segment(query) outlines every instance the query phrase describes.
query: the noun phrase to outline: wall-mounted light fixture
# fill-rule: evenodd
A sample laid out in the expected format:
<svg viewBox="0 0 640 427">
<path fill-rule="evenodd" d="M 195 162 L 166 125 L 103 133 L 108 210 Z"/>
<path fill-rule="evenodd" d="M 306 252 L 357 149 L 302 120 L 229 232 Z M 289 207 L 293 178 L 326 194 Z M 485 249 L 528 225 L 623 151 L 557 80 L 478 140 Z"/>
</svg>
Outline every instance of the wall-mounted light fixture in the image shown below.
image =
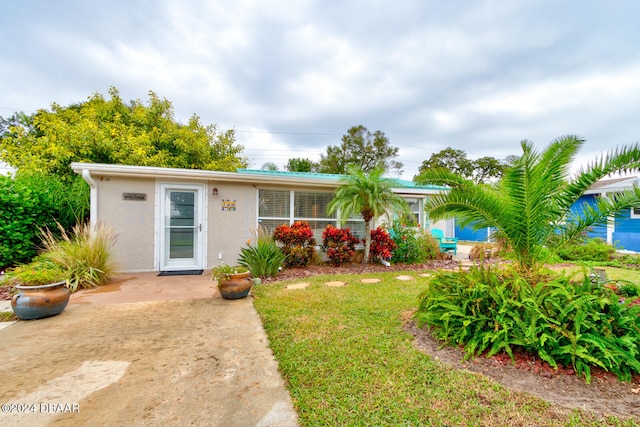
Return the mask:
<svg viewBox="0 0 640 427">
<path fill-rule="evenodd" d="M 218 193 L 218 190 L 215 186 L 212 191 L 212 195 L 216 196 L 220 193 Z"/>
</svg>

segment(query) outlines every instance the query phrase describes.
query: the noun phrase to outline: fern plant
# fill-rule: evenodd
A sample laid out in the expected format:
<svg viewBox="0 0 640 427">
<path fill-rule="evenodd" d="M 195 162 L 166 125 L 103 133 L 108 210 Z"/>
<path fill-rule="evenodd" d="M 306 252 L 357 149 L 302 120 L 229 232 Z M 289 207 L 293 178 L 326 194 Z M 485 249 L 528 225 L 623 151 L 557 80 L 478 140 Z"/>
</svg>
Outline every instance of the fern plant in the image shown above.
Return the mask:
<svg viewBox="0 0 640 427">
<path fill-rule="evenodd" d="M 618 297 L 608 288 L 592 284 L 587 275 L 581 282 L 573 282 L 569 277 L 540 275 L 535 280 L 521 275 L 515 270 L 495 271 L 488 267 L 477 267 L 468 272 L 442 272 L 437 274 L 423 293 L 416 319 L 420 325 L 429 325 L 436 337 L 448 343 L 464 346 L 467 358 L 479 354 L 491 355 L 504 351 L 512 357 L 515 350 L 522 350 L 537 355 L 552 367 L 571 366 L 589 383 L 591 379 L 591 368 L 596 366 L 614 373 L 622 380 L 629 380 L 634 373 L 640 373 L 640 328 L 639 324 L 640 306 L 623 305 L 618 302 Z"/>
</svg>

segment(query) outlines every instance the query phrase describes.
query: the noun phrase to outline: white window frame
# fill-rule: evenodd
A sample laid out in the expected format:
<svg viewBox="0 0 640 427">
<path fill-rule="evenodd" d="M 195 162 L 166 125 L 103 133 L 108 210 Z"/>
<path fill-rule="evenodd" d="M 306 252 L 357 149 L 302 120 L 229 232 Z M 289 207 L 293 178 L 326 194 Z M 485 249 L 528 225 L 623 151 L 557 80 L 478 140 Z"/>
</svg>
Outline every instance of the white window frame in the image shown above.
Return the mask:
<svg viewBox="0 0 640 427">
<path fill-rule="evenodd" d="M 635 207 L 637 208 L 631 207 L 630 210 L 630 218 L 633 219 L 640 219 L 640 207 Z M 637 214 L 636 212 L 637 210 Z"/>
<path fill-rule="evenodd" d="M 319 217 L 315 218 L 311 217 L 299 217 L 295 216 L 295 195 L 304 193 L 309 194 L 317 193 L 318 194 L 333 194 L 333 192 L 327 191 L 299 190 L 289 190 L 266 188 L 258 188 L 256 197 L 258 205 L 257 208 L 257 226 L 260 226 L 263 220 L 270 221 L 281 221 L 290 225 L 297 221 L 316 222 L 325 222 L 330 223 L 337 227 L 340 227 L 338 216 L 334 214 L 334 217 Z M 289 192 L 289 213 L 288 217 L 276 217 L 260 216 L 260 211 L 259 207 L 260 199 L 260 192 L 263 191 Z M 316 241 L 321 242 L 321 231 L 319 236 L 315 234 Z"/>
</svg>

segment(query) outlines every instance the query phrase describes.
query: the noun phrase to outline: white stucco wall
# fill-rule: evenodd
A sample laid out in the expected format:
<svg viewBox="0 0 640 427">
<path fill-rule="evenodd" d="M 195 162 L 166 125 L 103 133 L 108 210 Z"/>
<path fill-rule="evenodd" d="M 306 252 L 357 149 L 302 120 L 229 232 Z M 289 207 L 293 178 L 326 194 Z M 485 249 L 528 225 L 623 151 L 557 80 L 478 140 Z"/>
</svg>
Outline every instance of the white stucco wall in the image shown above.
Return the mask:
<svg viewBox="0 0 640 427">
<path fill-rule="evenodd" d="M 98 191 L 98 213 L 97 220 L 113 227 L 118 235 L 117 241 L 114 248 L 114 254 L 119 270 L 126 271 L 154 271 L 154 246 L 155 196 L 155 179 L 134 179 L 118 177 L 108 177 L 94 176 Z M 123 192 L 145 193 L 147 197 L 145 201 L 123 200 Z"/>
<path fill-rule="evenodd" d="M 325 178 L 297 179 L 293 177 L 254 176 L 236 173 L 111 165 L 97 165 L 76 163 L 71 166 L 95 187 L 92 194 L 92 221 L 104 222 L 114 228 L 118 237 L 113 253 L 120 271 L 134 272 L 139 271 L 159 271 L 161 262 L 160 246 L 160 221 L 161 193 L 166 186 L 177 184 L 200 187 L 204 190 L 203 198 L 204 215 L 203 228 L 204 240 L 203 267 L 208 268 L 223 263 L 231 265 L 236 264 L 241 248 L 245 247 L 247 239 L 253 239 L 257 224 L 258 190 L 263 189 L 286 190 L 317 192 L 332 192 L 339 182 Z M 442 228 L 447 236 L 452 232 L 452 221 L 446 221 L 429 225 Z M 144 194 L 144 200 L 126 200 L 122 193 Z M 405 192 L 406 196 L 423 197 L 423 192 Z M 229 209 L 225 201 L 231 201 L 235 209 Z"/>
<path fill-rule="evenodd" d="M 222 263 L 232 265 L 236 263 L 241 248 L 245 246 L 247 239 L 254 238 L 252 233 L 257 225 L 257 190 L 252 184 L 224 183 L 208 183 L 208 204 L 207 227 L 208 234 L 207 247 L 207 268 Z M 222 210 L 223 200 L 235 200 L 236 211 Z M 218 189 L 218 195 L 211 195 L 213 187 Z"/>
<path fill-rule="evenodd" d="M 257 190 L 252 184 L 220 183 L 192 180 L 172 180 L 149 178 L 112 177 L 94 175 L 98 193 L 98 210 L 97 221 L 106 223 L 115 229 L 118 237 L 114 250 L 114 255 L 120 271 L 158 271 L 159 261 L 155 253 L 157 246 L 158 196 L 158 183 L 205 184 L 205 222 L 202 227 L 206 231 L 205 268 L 222 263 L 235 264 L 241 249 L 249 238 L 253 238 L 257 220 Z M 124 192 L 146 194 L 146 200 L 123 200 Z M 236 210 L 222 210 L 223 200 L 235 200 Z M 218 188 L 218 195 L 212 195 L 213 187 Z"/>
</svg>

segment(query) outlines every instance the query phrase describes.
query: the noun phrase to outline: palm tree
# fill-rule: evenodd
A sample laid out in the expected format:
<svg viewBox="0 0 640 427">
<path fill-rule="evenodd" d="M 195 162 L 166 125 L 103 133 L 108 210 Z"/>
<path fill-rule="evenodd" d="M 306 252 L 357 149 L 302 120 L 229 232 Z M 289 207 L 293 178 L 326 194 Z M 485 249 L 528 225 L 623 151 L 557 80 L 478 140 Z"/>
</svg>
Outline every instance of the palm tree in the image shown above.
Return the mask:
<svg viewBox="0 0 640 427">
<path fill-rule="evenodd" d="M 409 211 L 408 205 L 404 199 L 392 191 L 392 181 L 382 178 L 383 168 L 376 168 L 367 174 L 357 167 L 352 166 L 348 170 L 348 174 L 341 179 L 342 185 L 335 190 L 334 197 L 328 205 L 327 210 L 330 215 L 338 209 L 341 221 L 346 221 L 352 214 L 361 214 L 365 223 L 365 247 L 363 263 L 367 265 L 370 251 L 372 220 L 388 212 L 404 213 Z"/>
<path fill-rule="evenodd" d="M 543 248 L 556 249 L 579 236 L 591 226 L 605 223 L 608 217 L 639 202 L 640 198 L 640 187 L 606 198 L 599 198 L 593 207 L 584 205 L 581 212 L 573 212 L 571 208 L 585 192 L 597 181 L 613 173 L 635 171 L 640 168 L 640 146 L 636 144 L 615 149 L 597 158 L 570 178 L 570 166 L 585 141 L 581 138 L 569 135 L 556 139 L 541 153 L 537 152 L 529 141 L 522 141 L 523 156 L 504 172 L 502 180 L 495 184 L 478 184 L 443 169 L 424 171 L 423 176 L 427 182 L 449 186 L 451 190 L 431 198 L 427 207 L 430 216 L 435 219 L 455 217 L 461 226 L 484 227 L 494 227 L 515 254 L 517 266 L 524 273 L 536 272 L 545 260 L 545 252 Z"/>
</svg>

